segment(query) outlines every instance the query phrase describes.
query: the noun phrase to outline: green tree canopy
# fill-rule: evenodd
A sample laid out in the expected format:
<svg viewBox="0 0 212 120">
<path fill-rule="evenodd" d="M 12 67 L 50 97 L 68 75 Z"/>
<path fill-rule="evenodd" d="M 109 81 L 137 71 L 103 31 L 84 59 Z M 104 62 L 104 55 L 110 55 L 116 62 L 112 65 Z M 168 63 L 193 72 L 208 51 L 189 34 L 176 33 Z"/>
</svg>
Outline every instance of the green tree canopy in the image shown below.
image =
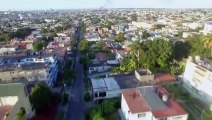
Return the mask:
<svg viewBox="0 0 212 120">
<path fill-rule="evenodd" d="M 33 46 L 33 50 L 36 52 L 40 51 L 41 50 L 42 50 L 46 43 L 43 39 L 42 41 L 40 41 L 34 44 Z"/>
<path fill-rule="evenodd" d="M 163 68 L 163 69 L 169 66 L 172 61 L 173 57 L 173 46 L 172 42 L 161 39 L 156 39 L 152 41 L 150 40 L 141 43 L 137 42 L 136 42 L 131 45 L 132 54 L 128 57 L 123 59 L 121 64 L 119 67 L 115 67 L 113 68 L 113 72 L 117 73 L 122 72 L 128 72 L 132 71 L 138 67 L 139 65 L 139 68 L 147 68 L 153 71 L 154 71 L 155 68 Z M 138 60 L 139 58 L 139 62 Z"/>
<path fill-rule="evenodd" d="M 51 33 L 50 33 L 48 37 L 48 41 L 51 41 L 55 39 L 53 38 L 59 36 L 55 33 L 57 32 L 53 32 Z"/>
<path fill-rule="evenodd" d="M 150 35 L 145 29 L 142 33 L 142 38 L 144 39 L 148 39 L 146 38 L 150 37 Z"/>
<path fill-rule="evenodd" d="M 132 14 L 131 17 L 132 22 L 133 21 L 137 21 L 138 19 L 137 14 Z"/>
<path fill-rule="evenodd" d="M 188 43 L 189 42 L 183 42 L 179 41 L 175 43 L 174 46 L 174 58 L 177 60 L 183 60 L 181 59 L 186 58 L 190 55 L 189 54 L 191 47 Z"/>
<path fill-rule="evenodd" d="M 75 35 L 74 34 L 71 38 L 71 39 L 73 43 L 77 43 L 77 36 Z"/>
<path fill-rule="evenodd" d="M 166 26 L 162 24 L 156 24 L 154 27 L 157 29 L 161 29 Z"/>
<path fill-rule="evenodd" d="M 104 100 L 101 105 L 101 107 L 103 114 L 109 114 L 113 112 L 114 112 L 115 108 L 115 102 L 114 102 L 111 100 Z"/>
<path fill-rule="evenodd" d="M 34 87 L 33 87 L 29 97 L 30 101 L 30 103 L 31 103 L 33 110 L 34 108 L 37 113 L 40 112 L 47 107 L 48 107 L 49 104 L 50 106 L 51 100 L 51 91 L 48 86 L 44 83 L 39 83 Z"/>
<path fill-rule="evenodd" d="M 123 41 L 127 38 L 125 38 L 123 33 L 118 33 L 115 37 L 115 41 L 118 42 L 125 42 Z"/>
<path fill-rule="evenodd" d="M 25 120 L 25 117 L 26 111 L 24 107 L 21 107 L 19 111 L 16 115 L 17 115 L 16 118 L 16 120 Z"/>
<path fill-rule="evenodd" d="M 188 43 L 191 47 L 191 49 L 189 53 L 190 56 L 194 56 L 198 55 L 209 58 L 210 56 L 210 50 L 204 47 L 203 36 L 201 35 L 195 35 L 197 36 L 193 36 L 187 39 L 189 40 L 187 41 Z"/>
<path fill-rule="evenodd" d="M 85 34 L 86 30 L 86 24 L 84 22 L 80 22 L 79 25 L 80 28 Z"/>
<path fill-rule="evenodd" d="M 78 50 L 81 52 L 87 52 L 87 51 L 89 48 L 89 42 L 86 40 L 81 40 L 78 46 Z"/>
<path fill-rule="evenodd" d="M 206 49 L 210 49 L 211 51 L 211 58 L 212 56 L 212 34 L 209 34 L 203 37 L 203 42 L 204 46 Z"/>
</svg>

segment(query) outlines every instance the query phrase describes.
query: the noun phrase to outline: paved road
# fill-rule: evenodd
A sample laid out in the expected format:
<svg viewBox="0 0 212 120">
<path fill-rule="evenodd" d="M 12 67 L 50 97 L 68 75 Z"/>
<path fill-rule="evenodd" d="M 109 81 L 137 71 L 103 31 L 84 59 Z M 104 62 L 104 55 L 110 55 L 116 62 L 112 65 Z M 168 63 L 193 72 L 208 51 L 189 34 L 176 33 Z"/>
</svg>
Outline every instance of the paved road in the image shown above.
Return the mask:
<svg viewBox="0 0 212 120">
<path fill-rule="evenodd" d="M 70 93 L 71 97 L 70 96 L 70 101 L 68 106 L 68 110 L 65 117 L 66 120 L 84 120 L 84 108 L 83 91 L 83 66 L 79 63 L 79 59 L 81 56 L 81 54 L 77 51 L 76 61 L 75 66 L 76 75 L 76 79 L 73 81 L 72 86 Z M 77 34 L 78 42 L 80 41 L 80 34 L 81 34 L 79 30 L 79 28 L 76 33 Z"/>
</svg>

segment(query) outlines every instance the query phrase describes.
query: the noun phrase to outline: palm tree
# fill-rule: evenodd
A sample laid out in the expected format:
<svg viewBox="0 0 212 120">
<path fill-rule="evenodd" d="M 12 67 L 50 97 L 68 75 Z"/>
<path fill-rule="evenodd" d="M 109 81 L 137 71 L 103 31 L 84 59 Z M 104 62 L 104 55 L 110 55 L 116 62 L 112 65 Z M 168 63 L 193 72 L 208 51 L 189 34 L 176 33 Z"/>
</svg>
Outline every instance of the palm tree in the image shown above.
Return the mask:
<svg viewBox="0 0 212 120">
<path fill-rule="evenodd" d="M 211 51 L 211 57 L 212 55 L 212 34 L 207 34 L 209 35 L 204 36 L 203 40 L 204 44 L 204 47 L 210 49 Z"/>
</svg>

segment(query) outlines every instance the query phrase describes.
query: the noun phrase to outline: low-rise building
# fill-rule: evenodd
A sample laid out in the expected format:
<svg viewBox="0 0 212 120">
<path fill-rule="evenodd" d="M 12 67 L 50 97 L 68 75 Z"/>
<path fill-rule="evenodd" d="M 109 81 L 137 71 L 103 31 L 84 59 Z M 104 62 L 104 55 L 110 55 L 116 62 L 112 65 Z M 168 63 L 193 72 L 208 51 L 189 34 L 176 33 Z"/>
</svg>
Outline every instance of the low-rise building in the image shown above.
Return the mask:
<svg viewBox="0 0 212 120">
<path fill-rule="evenodd" d="M 98 100 L 103 99 L 116 97 L 120 96 L 121 90 L 119 86 L 115 80 L 113 79 L 115 78 L 101 78 L 97 79 L 91 79 L 92 86 L 92 90 L 93 100 Z"/>
<path fill-rule="evenodd" d="M 58 68 L 57 60 L 53 57 L 48 57 L 44 58 L 26 58 L 18 60 L 7 60 L 3 62 L 4 63 L 0 65 L 0 78 L 2 82 L 12 82 L 18 80 L 25 80 L 29 82 L 45 82 L 51 87 L 52 87 L 57 78 Z"/>
<path fill-rule="evenodd" d="M 206 22 L 204 26 L 204 28 L 203 32 L 205 35 L 209 33 L 212 33 L 212 22 Z"/>
<path fill-rule="evenodd" d="M 168 92 L 163 88 L 159 88 L 155 89 L 152 87 L 140 87 L 142 88 L 132 89 L 127 89 L 122 91 L 121 106 L 121 115 L 127 120 L 187 120 L 188 114 L 175 100 L 170 97 L 169 96 Z"/>
<path fill-rule="evenodd" d="M 189 57 L 189 59 L 187 61 L 184 74 L 183 75 L 183 81 L 185 86 L 187 87 L 184 87 L 190 90 L 188 91 L 193 91 L 192 94 L 193 94 L 199 98 L 202 98 L 199 100 L 202 100 L 204 104 L 205 103 L 212 108 L 212 92 L 211 88 L 212 84 L 212 61 L 207 59 L 202 58 L 198 56 L 196 56 L 195 59 L 192 59 L 192 57 Z"/>
</svg>

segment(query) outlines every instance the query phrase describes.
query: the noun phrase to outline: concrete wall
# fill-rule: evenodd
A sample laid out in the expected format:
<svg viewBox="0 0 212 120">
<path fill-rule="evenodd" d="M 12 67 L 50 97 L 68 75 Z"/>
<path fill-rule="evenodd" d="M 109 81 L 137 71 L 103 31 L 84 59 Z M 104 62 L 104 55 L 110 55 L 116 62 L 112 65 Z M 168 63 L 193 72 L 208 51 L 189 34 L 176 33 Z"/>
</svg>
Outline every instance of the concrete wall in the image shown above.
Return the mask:
<svg viewBox="0 0 212 120">
<path fill-rule="evenodd" d="M 185 70 L 183 77 L 184 82 L 192 86 L 196 89 L 204 92 L 210 96 L 212 96 L 212 92 L 210 87 L 212 86 L 212 72 L 209 72 L 211 71 L 205 69 L 200 66 L 195 64 L 192 62 L 188 61 L 186 65 Z"/>
</svg>

